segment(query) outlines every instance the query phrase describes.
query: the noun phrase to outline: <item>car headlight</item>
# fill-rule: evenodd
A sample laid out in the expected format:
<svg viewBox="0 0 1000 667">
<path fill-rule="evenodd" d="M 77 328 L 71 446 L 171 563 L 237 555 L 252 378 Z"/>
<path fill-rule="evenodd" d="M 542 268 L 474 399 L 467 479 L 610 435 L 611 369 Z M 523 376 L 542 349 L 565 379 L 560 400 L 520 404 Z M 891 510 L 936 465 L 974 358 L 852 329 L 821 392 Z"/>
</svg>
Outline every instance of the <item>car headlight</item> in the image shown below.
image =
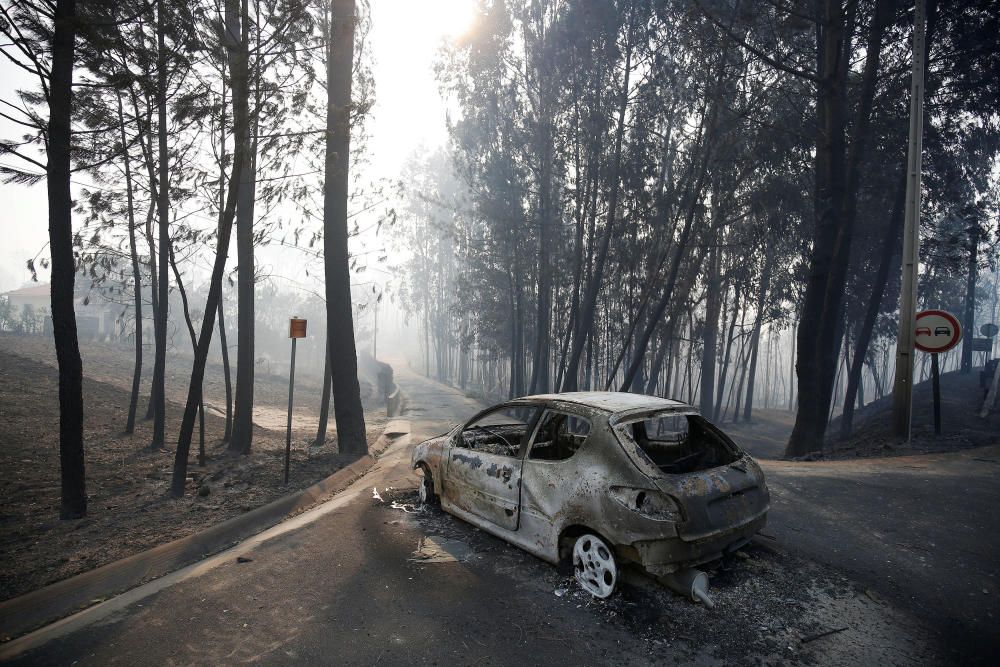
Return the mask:
<svg viewBox="0 0 1000 667">
<path fill-rule="evenodd" d="M 683 520 L 683 513 L 677 501 L 672 497 L 657 490 L 612 486 L 609 490 L 611 496 L 616 502 L 648 519 L 659 521 L 668 521 L 677 522 Z"/>
</svg>

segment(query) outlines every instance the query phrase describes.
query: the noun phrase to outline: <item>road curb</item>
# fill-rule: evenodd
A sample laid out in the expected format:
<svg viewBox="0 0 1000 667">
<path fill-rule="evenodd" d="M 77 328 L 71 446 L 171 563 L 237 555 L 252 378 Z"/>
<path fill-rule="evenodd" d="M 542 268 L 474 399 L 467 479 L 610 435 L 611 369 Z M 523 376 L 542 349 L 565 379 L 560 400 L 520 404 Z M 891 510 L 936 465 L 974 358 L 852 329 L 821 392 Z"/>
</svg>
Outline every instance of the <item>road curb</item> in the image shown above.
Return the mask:
<svg viewBox="0 0 1000 667">
<path fill-rule="evenodd" d="M 287 495 L 260 507 L 193 534 L 52 584 L 15 598 L 0 603 L 0 642 L 8 642 L 32 631 L 223 550 L 311 507 L 327 500 L 349 486 L 373 467 L 378 456 L 396 440 L 410 431 L 406 420 L 393 420 L 388 423 L 368 454 L 346 465 L 326 478 L 305 489 Z"/>
</svg>

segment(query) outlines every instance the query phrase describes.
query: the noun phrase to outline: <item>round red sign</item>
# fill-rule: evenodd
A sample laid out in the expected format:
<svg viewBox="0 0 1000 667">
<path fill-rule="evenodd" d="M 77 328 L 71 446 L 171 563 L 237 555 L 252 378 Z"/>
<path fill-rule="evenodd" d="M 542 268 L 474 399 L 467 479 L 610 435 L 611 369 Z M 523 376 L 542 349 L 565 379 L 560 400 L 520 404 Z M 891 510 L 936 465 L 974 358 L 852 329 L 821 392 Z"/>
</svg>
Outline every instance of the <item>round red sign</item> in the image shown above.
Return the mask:
<svg viewBox="0 0 1000 667">
<path fill-rule="evenodd" d="M 916 315 L 915 344 L 916 348 L 922 351 L 930 353 L 940 353 L 951 349 L 956 346 L 961 339 L 962 331 L 958 319 L 950 313 L 942 310 L 925 310 Z"/>
</svg>

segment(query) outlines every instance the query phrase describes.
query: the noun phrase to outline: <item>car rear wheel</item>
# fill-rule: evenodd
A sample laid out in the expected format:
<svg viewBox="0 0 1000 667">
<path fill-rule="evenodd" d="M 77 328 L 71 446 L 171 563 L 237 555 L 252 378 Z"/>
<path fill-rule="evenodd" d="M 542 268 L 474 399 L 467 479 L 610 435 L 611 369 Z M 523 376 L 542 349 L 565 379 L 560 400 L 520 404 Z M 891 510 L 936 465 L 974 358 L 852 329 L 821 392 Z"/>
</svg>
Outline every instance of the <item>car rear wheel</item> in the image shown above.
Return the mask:
<svg viewBox="0 0 1000 667">
<path fill-rule="evenodd" d="M 422 477 L 418 491 L 421 505 L 431 505 L 436 504 L 437 498 L 434 492 L 433 480 L 431 472 L 427 466 L 421 464 Z"/>
<path fill-rule="evenodd" d="M 599 598 L 607 598 L 613 593 L 617 585 L 618 573 L 616 560 L 612 549 L 600 538 L 592 534 L 586 534 L 579 537 L 576 541 L 573 548 L 573 562 L 575 578 L 584 590 Z"/>
</svg>

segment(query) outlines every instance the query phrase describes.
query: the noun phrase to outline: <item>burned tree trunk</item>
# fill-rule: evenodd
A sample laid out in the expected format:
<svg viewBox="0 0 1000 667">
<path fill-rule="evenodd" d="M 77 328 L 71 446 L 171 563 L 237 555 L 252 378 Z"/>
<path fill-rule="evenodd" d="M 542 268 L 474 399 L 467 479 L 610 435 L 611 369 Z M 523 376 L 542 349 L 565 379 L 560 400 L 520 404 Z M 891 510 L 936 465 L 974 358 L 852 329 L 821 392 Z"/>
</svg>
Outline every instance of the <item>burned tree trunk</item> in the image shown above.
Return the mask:
<svg viewBox="0 0 1000 667">
<path fill-rule="evenodd" d="M 142 289 L 142 281 L 138 253 L 135 224 L 133 189 L 131 166 L 131 158 L 128 152 L 124 116 L 120 92 L 117 97 L 120 138 L 124 155 L 124 164 L 128 229 L 129 235 L 129 247 L 134 288 L 135 331 L 134 335 L 135 355 L 133 374 L 125 433 L 130 434 L 134 432 L 140 387 L 143 356 Z"/>
<path fill-rule="evenodd" d="M 56 0 L 49 83 L 48 158 L 46 168 L 51 258 L 51 310 L 55 348 L 58 362 L 61 490 L 60 519 L 75 519 L 87 514 L 83 436 L 82 362 L 79 350 L 74 304 L 74 289 L 76 266 L 73 250 L 72 215 L 73 204 L 70 187 L 71 157 L 72 80 L 75 43 L 75 0 Z"/>
<path fill-rule="evenodd" d="M 896 194 L 888 228 L 881 251 L 878 269 L 873 284 L 864 319 L 857 333 L 852 361 L 849 371 L 843 412 L 841 416 L 839 438 L 848 438 L 853 430 L 853 419 L 856 407 L 855 403 L 860 387 L 864 362 L 884 295 L 900 243 L 904 218 L 905 188 L 906 175 L 904 167 Z"/>
<path fill-rule="evenodd" d="M 332 388 L 340 454 L 360 457 L 368 453 L 364 416 L 357 373 L 357 360 L 351 299 L 348 242 L 348 202 L 350 151 L 350 121 L 355 27 L 356 21 L 354 0 L 333 0 L 331 7 L 330 33 L 327 42 L 327 110 L 324 203 L 324 248 L 327 313 L 327 343 L 332 367 Z"/>
<path fill-rule="evenodd" d="M 248 68 L 246 58 L 241 57 L 240 39 L 246 32 L 247 16 L 240 14 L 238 0 L 226 0 L 223 44 L 228 51 L 232 82 L 234 131 L 236 151 L 219 232 L 216 253 L 205 310 L 191 374 L 187 399 L 176 450 L 170 492 L 173 497 L 181 497 L 184 492 L 188 459 L 195 418 L 198 410 L 208 354 L 222 293 L 222 286 L 236 208 L 237 188 L 245 165 L 249 160 Z"/>
<path fill-rule="evenodd" d="M 157 83 L 156 96 L 158 127 L 158 195 L 157 199 L 159 268 L 158 286 L 159 291 L 155 325 L 156 346 L 151 400 L 153 404 L 154 424 L 150 448 L 154 450 L 161 449 L 165 441 L 165 373 L 167 334 L 167 323 L 169 310 L 168 293 L 168 250 L 170 245 L 169 230 L 169 185 L 167 129 L 167 71 L 165 37 L 165 0 L 157 0 L 156 32 L 157 36 Z"/>
<path fill-rule="evenodd" d="M 719 250 L 714 244 L 710 251 L 706 291 L 706 313 L 703 336 L 702 375 L 700 386 L 700 397 L 699 404 L 702 415 L 709 417 L 713 413 L 719 318 L 721 306 L 720 292 L 721 284 L 719 273 Z"/>
<path fill-rule="evenodd" d="M 716 392 L 716 400 L 712 418 L 716 421 L 720 419 L 732 355 L 732 349 L 737 323 L 737 316 L 741 317 L 741 326 L 746 313 L 740 309 L 740 294 L 742 290 L 742 285 L 738 283 L 734 286 L 733 305 L 732 311 L 726 313 L 726 317 L 730 317 L 725 349 L 722 360 L 722 367 L 718 377 Z M 723 293 L 724 299 L 729 289 L 724 289 Z"/>
<path fill-rule="evenodd" d="M 158 321 L 159 305 L 159 285 L 158 270 L 156 258 L 157 248 L 153 235 L 152 224 L 155 213 L 155 206 L 152 202 L 148 208 L 144 229 L 144 235 L 149 251 L 148 269 L 150 278 L 151 296 L 151 307 L 154 329 L 154 356 L 156 343 L 156 325 Z M 155 168 L 152 162 L 151 147 L 148 145 L 145 158 L 147 163 L 148 180 L 151 194 L 156 190 Z M 154 374 L 147 409 L 144 420 L 153 419 L 155 412 L 155 391 L 158 383 L 155 377 L 156 371 L 154 362 Z"/>
<path fill-rule="evenodd" d="M 324 372 L 324 376 L 317 434 L 314 442 L 314 446 L 322 446 L 325 444 L 328 427 L 329 409 L 332 378 L 331 373 L 329 347 L 326 345 Z"/>
<path fill-rule="evenodd" d="M 824 4 L 824 26 L 818 52 L 818 79 L 816 162 L 816 227 L 809 274 L 798 331 L 799 412 L 786 451 L 787 456 L 801 455 L 822 448 L 829 418 L 843 332 L 843 295 L 852 243 L 860 184 L 860 165 L 866 150 L 883 38 L 892 10 L 890 0 L 879 0 L 869 29 L 860 101 L 849 149 L 847 143 L 847 84 L 851 35 L 857 5 L 851 5 L 847 17 L 839 0 L 826 0 Z"/>
<path fill-rule="evenodd" d="M 233 391 L 228 344 L 225 325 L 223 303 L 224 299 L 220 297 L 217 310 L 218 318 L 218 326 L 223 369 L 225 392 L 225 421 L 223 442 L 229 442 L 232 436 L 233 416 Z"/>
<path fill-rule="evenodd" d="M 236 222 L 238 275 L 237 280 L 237 356 L 236 381 L 232 437 L 228 446 L 230 452 L 247 455 L 251 451 L 253 436 L 252 414 L 254 399 L 255 347 L 254 331 L 255 327 L 255 298 L 254 293 L 255 265 L 253 231 L 255 186 L 254 153 L 255 140 L 247 139 L 251 143 L 243 149 L 248 153 L 238 187 Z M 240 58 L 246 61 L 249 72 L 249 24 L 247 0 L 242 0 L 243 25 L 240 46 Z M 249 81 L 248 77 L 248 105 L 249 109 Z"/>
<path fill-rule="evenodd" d="M 765 248 L 765 262 L 756 306 L 756 310 L 750 345 L 750 357 L 745 407 L 743 413 L 743 420 L 747 422 L 751 420 L 752 413 L 753 399 L 759 350 L 760 334 L 763 323 L 767 295 L 770 288 L 772 265 L 772 258 L 770 248 Z"/>
<path fill-rule="evenodd" d="M 138 97 L 134 90 L 130 87 L 129 96 L 139 137 L 138 144 L 142 151 L 142 156 L 151 197 L 155 201 L 156 177 L 152 144 L 152 125 L 151 106 L 146 95 L 146 116 L 144 122 L 140 120 L 140 107 Z M 155 207 L 152 202 L 148 207 L 143 229 L 143 235 L 149 251 L 147 266 L 149 273 L 152 318 L 154 325 L 154 346 L 155 344 L 155 327 L 158 320 L 159 304 L 159 285 L 155 243 L 152 228 L 152 224 L 155 213 Z M 154 376 L 146 413 L 142 419 L 149 420 L 155 416 L 155 398 L 154 393 L 157 383 Z M 148 69 L 144 73 L 149 75 Z"/>
<path fill-rule="evenodd" d="M 179 271 L 177 267 L 175 254 L 171 244 L 169 251 L 169 261 L 181 299 L 184 318 L 192 345 L 192 352 L 197 356 L 197 337 L 190 312 L 187 294 Z M 203 387 L 198 387 L 199 445 L 199 465 L 204 467 L 206 458 L 205 447 L 205 423 L 204 410 Z"/>
<path fill-rule="evenodd" d="M 978 268 L 978 251 L 980 231 L 978 219 L 973 219 L 969 221 L 968 236 L 968 249 L 969 253 L 967 283 L 964 318 L 962 324 L 965 330 L 965 334 L 961 352 L 961 361 L 960 372 L 965 375 L 972 372 L 973 344 L 975 337 L 975 303 Z"/>
<path fill-rule="evenodd" d="M 635 19 L 630 17 L 626 35 L 625 56 L 622 86 L 618 95 L 618 114 L 612 163 L 609 174 L 611 185 L 605 226 L 602 232 L 598 251 L 593 268 L 585 289 L 567 364 L 562 391 L 576 391 L 578 371 L 583 350 L 593 329 L 595 312 L 612 235 L 615 225 L 620 193 L 620 174 L 625 123 L 629 101 L 629 90 L 634 40 L 632 21 Z"/>
<path fill-rule="evenodd" d="M 229 352 L 224 315 L 224 299 L 221 295 L 218 304 L 218 326 L 225 387 L 225 423 L 223 441 L 228 443 L 232 439 L 233 417 L 233 391 Z M 219 168 L 219 227 L 220 233 L 225 222 L 224 218 L 226 190 L 225 168 L 226 144 L 225 86 L 224 85 L 220 103 L 221 108 L 219 129 L 220 133 L 219 140 L 220 151 L 218 164 Z"/>
<path fill-rule="evenodd" d="M 809 262 L 809 270 L 798 330 L 798 356 L 796 367 L 800 391 L 795 425 L 786 449 L 786 456 L 798 456 L 822 448 L 827 422 L 829 400 L 838 359 L 834 343 L 839 321 L 843 282 L 835 277 L 849 238 L 844 216 L 846 112 L 844 94 L 846 75 L 842 54 L 844 43 L 844 13 L 839 0 L 825 0 L 823 4 L 823 27 L 818 44 L 817 125 L 815 167 L 815 231 Z"/>
</svg>

